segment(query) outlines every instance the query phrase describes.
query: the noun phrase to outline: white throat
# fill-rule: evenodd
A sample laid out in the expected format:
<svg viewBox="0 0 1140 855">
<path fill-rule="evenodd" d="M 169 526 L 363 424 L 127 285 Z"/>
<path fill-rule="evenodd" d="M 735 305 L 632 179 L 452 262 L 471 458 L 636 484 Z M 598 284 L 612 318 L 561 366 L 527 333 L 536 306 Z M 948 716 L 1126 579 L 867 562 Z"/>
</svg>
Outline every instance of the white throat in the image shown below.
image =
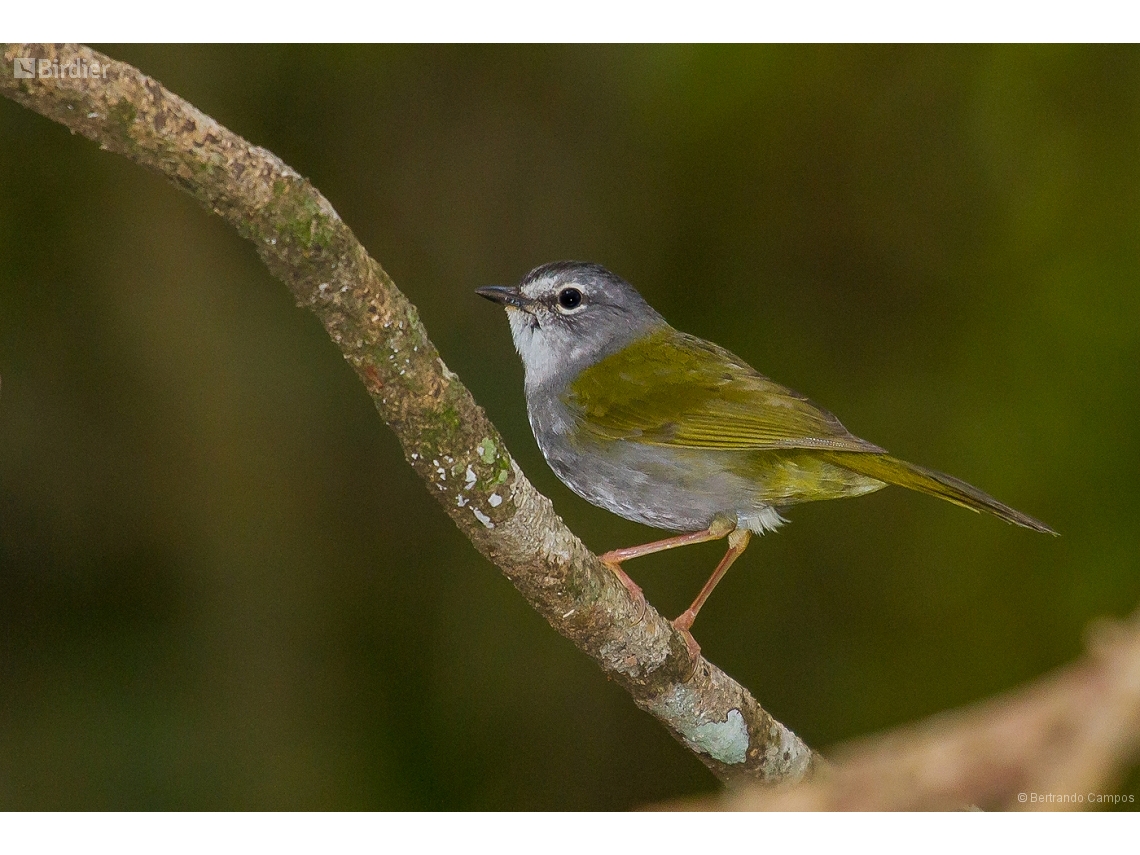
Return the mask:
<svg viewBox="0 0 1140 855">
<path fill-rule="evenodd" d="M 566 348 L 569 342 L 561 341 L 558 332 L 535 324 L 533 316 L 523 310 L 511 309 L 507 313 L 514 344 L 524 364 L 526 386 L 530 388 L 545 385 L 567 371 L 574 355 L 573 348 Z M 571 359 L 567 359 L 567 350 L 570 350 Z"/>
</svg>

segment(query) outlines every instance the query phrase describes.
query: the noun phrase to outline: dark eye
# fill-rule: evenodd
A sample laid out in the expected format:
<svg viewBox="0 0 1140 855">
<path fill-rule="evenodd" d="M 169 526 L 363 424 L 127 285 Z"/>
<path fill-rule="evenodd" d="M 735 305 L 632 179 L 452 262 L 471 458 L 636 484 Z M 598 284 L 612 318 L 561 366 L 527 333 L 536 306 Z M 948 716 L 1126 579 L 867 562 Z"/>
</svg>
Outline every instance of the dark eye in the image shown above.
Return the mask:
<svg viewBox="0 0 1140 855">
<path fill-rule="evenodd" d="M 577 289 L 572 287 L 564 289 L 559 292 L 558 299 L 559 304 L 563 309 L 570 310 L 577 308 L 582 303 L 582 293 Z"/>
</svg>

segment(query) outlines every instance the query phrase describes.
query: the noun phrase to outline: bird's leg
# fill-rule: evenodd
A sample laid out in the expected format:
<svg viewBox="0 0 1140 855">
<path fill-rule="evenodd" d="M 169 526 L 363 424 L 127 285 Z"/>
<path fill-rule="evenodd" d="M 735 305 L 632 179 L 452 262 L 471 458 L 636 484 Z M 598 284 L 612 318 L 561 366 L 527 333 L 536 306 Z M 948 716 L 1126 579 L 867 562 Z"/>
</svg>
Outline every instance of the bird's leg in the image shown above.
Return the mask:
<svg viewBox="0 0 1140 855">
<path fill-rule="evenodd" d="M 689 632 L 697 614 L 713 590 L 732 564 L 745 550 L 753 533 L 748 529 L 734 529 L 728 536 L 729 548 L 724 556 L 689 608 L 673 621 L 674 627 L 690 638 Z"/>
<path fill-rule="evenodd" d="M 722 538 L 734 531 L 736 527 L 735 520 L 724 516 L 717 516 L 706 530 L 676 536 L 637 546 L 609 551 L 600 556 L 600 560 L 612 570 L 634 599 L 644 604 L 645 600 L 642 590 L 625 572 L 621 566 L 624 561 L 683 546 L 701 543 Z"/>
<path fill-rule="evenodd" d="M 735 521 L 725 517 L 717 516 L 706 530 L 684 534 L 637 546 L 609 551 L 600 556 L 602 562 L 612 567 L 618 567 L 625 561 L 682 546 L 701 543 L 722 538 L 731 533 L 736 527 Z"/>
</svg>

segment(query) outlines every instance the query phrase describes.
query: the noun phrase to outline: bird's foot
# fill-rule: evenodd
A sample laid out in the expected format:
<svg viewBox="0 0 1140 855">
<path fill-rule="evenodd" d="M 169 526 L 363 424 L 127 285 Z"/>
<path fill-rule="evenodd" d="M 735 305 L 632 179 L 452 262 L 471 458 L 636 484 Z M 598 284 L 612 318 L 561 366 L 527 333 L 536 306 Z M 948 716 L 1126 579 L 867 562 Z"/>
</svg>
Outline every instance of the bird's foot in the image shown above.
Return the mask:
<svg viewBox="0 0 1140 855">
<path fill-rule="evenodd" d="M 600 558 L 606 566 L 611 569 L 639 607 L 637 623 L 643 619 L 647 604 L 643 591 L 621 567 L 621 563 L 610 558 L 610 553 L 607 553 Z"/>
<path fill-rule="evenodd" d="M 691 627 L 695 619 L 696 613 L 690 608 L 672 621 L 672 625 L 680 634 L 686 643 L 691 659 L 696 660 L 700 655 L 701 651 L 701 647 L 690 632 Z"/>
<path fill-rule="evenodd" d="M 674 627 L 681 632 L 688 632 L 695 620 L 696 613 L 691 607 L 672 621 Z"/>
<path fill-rule="evenodd" d="M 689 658 L 695 662 L 701 653 L 701 646 L 689 631 L 689 627 L 694 623 L 691 619 L 688 624 L 682 624 L 681 619 L 685 617 L 683 613 L 682 616 L 673 621 L 673 626 L 685 641 L 686 648 L 689 648 Z"/>
</svg>

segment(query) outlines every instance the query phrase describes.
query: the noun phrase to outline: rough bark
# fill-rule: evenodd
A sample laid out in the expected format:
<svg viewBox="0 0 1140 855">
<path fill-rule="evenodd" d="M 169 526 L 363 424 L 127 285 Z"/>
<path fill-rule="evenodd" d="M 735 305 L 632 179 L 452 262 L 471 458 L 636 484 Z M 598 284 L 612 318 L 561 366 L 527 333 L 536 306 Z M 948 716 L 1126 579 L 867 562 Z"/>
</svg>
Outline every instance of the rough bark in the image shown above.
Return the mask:
<svg viewBox="0 0 1140 855">
<path fill-rule="evenodd" d="M 409 301 L 312 185 L 270 152 L 247 142 L 134 68 L 79 45 L 4 44 L 0 94 L 171 180 L 252 242 L 269 270 L 289 287 L 298 304 L 317 315 L 370 394 L 381 417 L 397 435 L 409 465 L 476 549 L 499 567 L 531 605 L 557 630 L 591 658 L 722 780 L 795 781 L 807 775 L 821 760 L 797 736 L 766 713 L 744 688 L 702 657 L 692 658 L 684 640 L 652 607 L 643 608 L 556 515 L 549 500 L 534 490 L 508 452 L 500 435 L 454 373 L 444 364 Z M 35 60 L 35 77 L 16 77 L 19 57 Z"/>
<path fill-rule="evenodd" d="M 963 709 L 946 712 L 887 733 L 862 738 L 829 752 L 834 764 L 824 773 L 789 788 L 740 788 L 721 797 L 676 803 L 672 808 L 707 810 L 947 810 L 972 805 L 987 809 L 1040 810 L 1079 810 L 1121 806 L 1135 810 L 1135 795 L 1116 791 L 1127 770 L 1140 754 L 1140 616 L 1140 611 L 1124 622 L 1102 621 L 1089 633 L 1089 653 L 1081 659 L 1014 690 Z"/>
</svg>

